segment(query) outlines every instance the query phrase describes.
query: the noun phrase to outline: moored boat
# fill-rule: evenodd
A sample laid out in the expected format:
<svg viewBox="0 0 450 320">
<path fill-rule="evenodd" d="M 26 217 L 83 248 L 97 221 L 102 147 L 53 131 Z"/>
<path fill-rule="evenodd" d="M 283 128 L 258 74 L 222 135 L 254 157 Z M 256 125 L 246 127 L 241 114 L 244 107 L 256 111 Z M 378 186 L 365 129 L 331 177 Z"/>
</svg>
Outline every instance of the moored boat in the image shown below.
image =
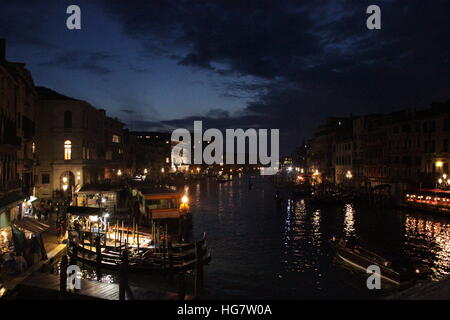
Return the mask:
<svg viewBox="0 0 450 320">
<path fill-rule="evenodd" d="M 343 239 L 338 239 L 334 238 L 330 240 L 331 246 L 335 249 L 338 257 L 347 264 L 359 270 L 366 272 L 369 267 L 375 265 L 380 268 L 380 277 L 394 285 L 400 285 L 403 283 L 413 280 L 420 272 L 417 268 L 413 271 L 403 268 L 395 268 L 392 263 L 392 262 L 371 251 L 364 248 L 358 245 L 354 245 Z"/>
</svg>

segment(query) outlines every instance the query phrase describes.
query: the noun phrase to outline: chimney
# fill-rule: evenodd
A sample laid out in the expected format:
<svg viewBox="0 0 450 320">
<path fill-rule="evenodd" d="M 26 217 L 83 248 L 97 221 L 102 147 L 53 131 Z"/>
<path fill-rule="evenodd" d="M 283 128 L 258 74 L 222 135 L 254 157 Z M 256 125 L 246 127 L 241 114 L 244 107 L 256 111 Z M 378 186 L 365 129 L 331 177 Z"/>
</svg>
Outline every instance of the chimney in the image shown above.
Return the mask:
<svg viewBox="0 0 450 320">
<path fill-rule="evenodd" d="M 6 57 L 6 40 L 2 38 L 0 38 L 0 61 L 5 61 Z"/>
</svg>

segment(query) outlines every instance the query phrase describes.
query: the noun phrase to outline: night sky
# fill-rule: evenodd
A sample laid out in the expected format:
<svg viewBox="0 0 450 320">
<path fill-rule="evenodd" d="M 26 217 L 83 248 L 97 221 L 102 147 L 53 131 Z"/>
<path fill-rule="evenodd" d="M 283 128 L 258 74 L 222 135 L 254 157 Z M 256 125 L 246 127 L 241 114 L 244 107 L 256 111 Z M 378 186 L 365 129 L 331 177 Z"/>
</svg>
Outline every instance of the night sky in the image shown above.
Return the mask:
<svg viewBox="0 0 450 320">
<path fill-rule="evenodd" d="M 188 0 L 158 1 L 78 0 L 64 1 L 0 0 L 0 37 L 8 39 L 7 58 L 11 61 L 25 62 L 37 85 L 46 86 L 66 95 L 85 100 L 125 122 L 132 130 L 167 130 L 178 127 L 191 127 L 194 120 L 204 120 L 204 126 L 223 128 L 245 127 L 280 128 L 282 151 L 288 151 L 312 135 L 315 127 L 328 116 L 346 116 L 429 106 L 432 101 L 442 101 L 450 99 L 450 0 L 346 1 L 236 1 Z M 66 28 L 66 7 L 72 4 L 80 5 L 82 15 L 82 29 L 71 31 Z M 381 9 L 382 30 L 368 30 L 366 26 L 366 7 L 376 3 Z"/>
</svg>

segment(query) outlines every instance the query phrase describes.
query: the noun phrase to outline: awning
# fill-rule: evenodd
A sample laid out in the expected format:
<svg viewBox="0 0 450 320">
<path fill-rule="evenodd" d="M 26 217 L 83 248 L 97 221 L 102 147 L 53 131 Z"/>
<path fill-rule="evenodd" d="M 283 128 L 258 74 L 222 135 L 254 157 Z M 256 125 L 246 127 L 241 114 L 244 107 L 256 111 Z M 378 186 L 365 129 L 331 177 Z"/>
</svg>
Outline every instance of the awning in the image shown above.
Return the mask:
<svg viewBox="0 0 450 320">
<path fill-rule="evenodd" d="M 103 211 L 103 209 L 94 207 L 71 206 L 69 206 L 66 210 L 67 213 L 74 215 L 83 216 L 87 216 L 102 215 Z"/>
<path fill-rule="evenodd" d="M 34 218 L 25 217 L 18 221 L 14 221 L 13 224 L 15 227 L 24 229 L 30 232 L 35 233 L 40 233 L 50 228 L 50 226 L 46 224 L 42 223 Z"/>
<path fill-rule="evenodd" d="M 25 199 L 26 199 L 26 195 L 24 193 L 20 192 L 13 192 L 9 193 L 0 198 L 0 210 L 4 208 L 8 208 L 12 207 Z"/>
</svg>

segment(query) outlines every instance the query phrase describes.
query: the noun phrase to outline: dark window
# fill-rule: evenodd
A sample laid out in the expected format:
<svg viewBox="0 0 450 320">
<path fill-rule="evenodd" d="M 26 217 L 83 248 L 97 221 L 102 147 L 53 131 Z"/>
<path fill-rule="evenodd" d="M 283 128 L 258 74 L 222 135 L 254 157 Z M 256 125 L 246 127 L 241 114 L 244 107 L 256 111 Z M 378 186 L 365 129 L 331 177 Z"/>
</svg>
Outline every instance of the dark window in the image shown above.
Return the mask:
<svg viewBox="0 0 450 320">
<path fill-rule="evenodd" d="M 443 152 L 448 152 L 448 139 L 445 139 L 443 143 Z"/>
<path fill-rule="evenodd" d="M 64 128 L 72 128 L 72 112 L 70 111 L 65 111 L 64 114 Z"/>
<path fill-rule="evenodd" d="M 435 122 L 433 119 L 430 123 L 430 132 L 434 132 L 435 130 Z"/>
<path fill-rule="evenodd" d="M 50 174 L 46 173 L 43 173 L 42 176 L 42 184 L 49 184 L 50 182 Z"/>
<path fill-rule="evenodd" d="M 444 130 L 449 130 L 450 128 L 450 118 L 446 118 L 445 120 L 444 118 L 444 122 L 443 124 Z"/>
</svg>

